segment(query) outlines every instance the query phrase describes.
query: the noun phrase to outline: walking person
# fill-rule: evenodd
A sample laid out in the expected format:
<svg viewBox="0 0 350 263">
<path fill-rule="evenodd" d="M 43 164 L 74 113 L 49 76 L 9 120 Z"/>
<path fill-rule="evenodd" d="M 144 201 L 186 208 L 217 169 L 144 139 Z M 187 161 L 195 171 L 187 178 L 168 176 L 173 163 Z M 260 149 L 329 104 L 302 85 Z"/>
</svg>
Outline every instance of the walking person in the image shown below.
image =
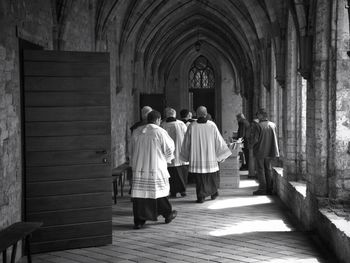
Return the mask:
<svg viewBox="0 0 350 263">
<path fill-rule="evenodd" d="M 193 123 L 194 119 L 192 119 L 192 113 L 187 109 L 183 109 L 180 111 L 180 115 L 181 121 L 183 121 L 186 125 L 187 127 L 192 121 Z"/>
<path fill-rule="evenodd" d="M 188 126 L 185 136 L 180 155 L 180 158 L 185 161 L 189 161 L 189 171 L 195 178 L 196 187 L 197 203 L 203 203 L 207 196 L 211 196 L 211 199 L 216 199 L 218 195 L 219 174 L 218 173 L 219 169 L 218 162 L 222 162 L 232 154 L 222 137 L 215 123 L 207 119 L 207 108 L 201 105 L 197 110 L 197 120 Z"/>
<path fill-rule="evenodd" d="M 134 130 L 147 124 L 147 116 L 152 110 L 153 109 L 149 106 L 144 106 L 141 110 L 141 120 L 135 123 L 130 127 L 131 135 L 133 134 Z M 129 181 L 130 190 L 129 188 L 129 195 L 131 194 L 132 184 L 132 170 L 128 170 L 127 176 L 127 180 Z M 127 158 L 127 160 L 128 164 L 130 160 L 129 159 L 131 158 Z M 128 149 L 130 153 L 130 149 L 128 147 Z"/>
<path fill-rule="evenodd" d="M 174 155 L 175 157 L 168 165 L 168 169 L 170 176 L 169 180 L 170 184 L 170 197 L 175 197 L 178 192 L 182 197 L 186 196 L 187 174 L 188 176 L 188 163 L 180 160 L 180 155 L 181 147 L 187 128 L 184 122 L 176 119 L 176 111 L 172 108 L 167 108 L 165 113 L 166 117 L 164 121 L 162 122 L 161 127 L 165 129 L 173 140 L 175 144 L 175 151 Z"/>
<path fill-rule="evenodd" d="M 248 171 L 249 169 L 248 178 L 256 178 L 256 162 L 253 149 L 254 136 L 255 132 L 258 127 L 259 123 L 259 119 L 256 117 L 255 117 L 250 124 L 249 133 L 248 147 L 249 149 L 249 164 Z"/>
<path fill-rule="evenodd" d="M 165 219 L 165 223 L 169 223 L 177 216 L 177 211 L 173 210 L 168 198 L 170 188 L 169 183 L 169 174 L 167 168 L 167 163 L 171 161 L 174 157 L 174 143 L 166 131 L 160 127 L 161 116 L 159 112 L 155 111 L 151 111 L 147 117 L 148 124 L 133 131 L 131 146 L 131 164 L 133 172 L 132 185 L 132 190 L 131 194 L 133 203 L 134 225 L 134 229 L 139 229 L 144 225 L 147 220 L 157 221 L 157 216 L 162 215 Z"/>
<path fill-rule="evenodd" d="M 271 160 L 274 158 L 279 157 L 279 153 L 278 142 L 276 134 L 276 124 L 270 121 L 269 122 L 267 113 L 265 109 L 259 109 L 256 115 L 259 120 L 259 123 L 256 127 L 253 137 L 254 137 L 253 148 L 254 155 L 256 159 L 257 169 L 257 173 L 259 184 L 258 190 L 253 192 L 254 195 L 261 195 L 272 194 L 273 187 L 272 174 Z"/>
<path fill-rule="evenodd" d="M 149 106 L 144 106 L 141 110 L 141 120 L 135 123 L 130 127 L 131 132 L 132 134 L 134 130 L 141 126 L 143 126 L 147 124 L 147 117 L 148 113 L 152 111 L 152 108 Z"/>
<path fill-rule="evenodd" d="M 243 113 L 240 113 L 236 115 L 236 118 L 238 123 L 238 127 L 237 138 L 242 138 L 243 140 L 243 153 L 244 157 L 240 159 L 242 159 L 242 168 L 241 166 L 240 170 L 248 170 L 249 164 L 249 132 L 250 124 L 248 120 L 245 117 Z"/>
</svg>

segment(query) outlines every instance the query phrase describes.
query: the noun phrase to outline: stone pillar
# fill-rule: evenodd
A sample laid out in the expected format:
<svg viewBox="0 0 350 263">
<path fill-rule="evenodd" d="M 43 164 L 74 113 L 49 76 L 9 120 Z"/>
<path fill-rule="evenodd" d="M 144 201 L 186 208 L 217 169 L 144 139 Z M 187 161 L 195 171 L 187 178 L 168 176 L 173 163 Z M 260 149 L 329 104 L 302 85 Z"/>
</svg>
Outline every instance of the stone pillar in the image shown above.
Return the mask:
<svg viewBox="0 0 350 263">
<path fill-rule="evenodd" d="M 297 104 L 296 113 L 297 117 L 296 122 L 296 128 L 297 132 L 296 136 L 297 150 L 296 148 L 297 153 L 296 157 L 297 165 L 296 163 L 297 175 L 297 179 L 305 180 L 306 170 L 306 100 L 307 80 L 303 79 L 299 73 L 297 76 L 297 88 L 296 92 L 297 100 Z"/>
<path fill-rule="evenodd" d="M 350 200 L 350 150 L 349 146 L 350 142 L 350 81 L 349 77 L 350 67 L 350 59 L 347 53 L 350 49 L 349 23 L 348 10 L 344 8 L 345 3 L 342 1 L 337 1 L 337 3 L 333 3 L 334 9 L 339 11 L 333 19 L 332 24 L 334 27 L 332 37 L 332 48 L 337 49 L 334 53 L 334 61 L 333 65 L 335 73 L 335 80 L 333 80 L 332 91 L 332 97 L 334 117 L 334 131 L 331 135 L 332 145 L 334 145 L 333 152 L 332 170 L 334 170 L 334 175 L 329 180 L 329 197 L 345 200 Z"/>
<path fill-rule="evenodd" d="M 296 94 L 297 86 L 297 46 L 296 31 L 293 20 L 291 16 L 289 16 L 288 23 L 287 37 L 288 39 L 287 43 L 286 62 L 286 81 L 284 90 L 283 95 L 283 102 L 284 128 L 283 132 L 284 134 L 284 145 L 285 153 L 283 161 L 284 170 L 284 174 L 291 180 L 296 180 L 297 176 L 296 169 L 296 158 L 297 146 L 296 137 L 297 133 L 296 126 L 297 98 Z"/>
<path fill-rule="evenodd" d="M 330 1 L 326 0 L 319 0 L 317 5 L 316 12 L 314 54 L 312 76 L 312 87 L 308 87 L 307 98 L 307 151 L 308 181 L 311 182 L 309 191 L 318 197 L 326 197 L 328 194 L 328 152 L 329 140 L 328 136 L 329 128 L 328 124 L 329 118 L 329 69 L 329 55 L 330 33 L 330 16 L 331 8 Z"/>
</svg>

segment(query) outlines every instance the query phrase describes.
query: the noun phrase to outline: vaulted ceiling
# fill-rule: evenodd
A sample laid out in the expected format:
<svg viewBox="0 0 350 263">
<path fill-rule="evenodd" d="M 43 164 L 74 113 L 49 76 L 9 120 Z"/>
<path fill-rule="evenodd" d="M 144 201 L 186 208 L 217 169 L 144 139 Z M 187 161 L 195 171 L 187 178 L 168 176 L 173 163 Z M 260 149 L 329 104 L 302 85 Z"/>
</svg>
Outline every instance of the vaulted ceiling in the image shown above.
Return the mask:
<svg viewBox="0 0 350 263">
<path fill-rule="evenodd" d="M 133 60 L 141 62 L 146 70 L 166 74 L 179 57 L 189 54 L 194 51 L 194 44 L 199 40 L 203 49 L 214 57 L 221 56 L 227 59 L 233 70 L 249 82 L 254 78 L 253 72 L 257 72 L 263 63 L 264 55 L 263 50 L 273 44 L 277 53 L 281 53 L 282 42 L 284 39 L 288 14 L 288 10 L 303 9 L 294 17 L 304 23 L 300 28 L 305 28 L 305 21 L 304 11 L 310 0 L 213 0 L 102 0 L 97 2 L 97 14 L 96 33 L 102 37 L 106 29 L 116 18 L 120 21 L 118 30 L 119 38 L 119 52 L 123 53 L 132 42 L 134 50 Z"/>
</svg>

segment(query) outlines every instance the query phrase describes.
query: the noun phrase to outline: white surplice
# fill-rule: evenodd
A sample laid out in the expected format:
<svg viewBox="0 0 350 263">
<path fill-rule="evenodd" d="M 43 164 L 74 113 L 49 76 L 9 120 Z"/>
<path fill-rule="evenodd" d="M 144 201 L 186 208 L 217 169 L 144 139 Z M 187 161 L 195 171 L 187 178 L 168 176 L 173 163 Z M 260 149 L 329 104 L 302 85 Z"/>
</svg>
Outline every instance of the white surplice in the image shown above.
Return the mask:
<svg viewBox="0 0 350 263">
<path fill-rule="evenodd" d="M 215 172 L 219 170 L 218 162 L 223 161 L 231 155 L 231 152 L 226 143 L 222 137 L 215 123 L 209 120 L 204 123 L 193 122 L 188 126 L 182 146 L 180 157 L 183 161 L 189 161 L 189 172 L 194 173 L 211 173 Z"/>
<path fill-rule="evenodd" d="M 174 120 L 176 121 L 169 121 L 171 122 L 164 121 L 161 126 L 167 131 L 169 135 L 173 140 L 175 144 L 175 151 L 174 155 L 175 157 L 170 164 L 168 164 L 169 167 L 185 165 L 189 164 L 188 163 L 181 160 L 180 157 L 181 148 L 187 128 L 187 127 L 184 122 L 179 120 Z"/>
<path fill-rule="evenodd" d="M 133 132 L 131 140 L 131 164 L 133 172 L 132 185 L 132 191 L 131 196 L 134 198 L 148 198 L 155 199 L 168 196 L 170 188 L 169 183 L 169 178 L 170 176 L 167 169 L 167 163 L 171 161 L 174 157 L 174 142 L 164 129 L 154 124 L 148 124 L 138 128 Z"/>
</svg>

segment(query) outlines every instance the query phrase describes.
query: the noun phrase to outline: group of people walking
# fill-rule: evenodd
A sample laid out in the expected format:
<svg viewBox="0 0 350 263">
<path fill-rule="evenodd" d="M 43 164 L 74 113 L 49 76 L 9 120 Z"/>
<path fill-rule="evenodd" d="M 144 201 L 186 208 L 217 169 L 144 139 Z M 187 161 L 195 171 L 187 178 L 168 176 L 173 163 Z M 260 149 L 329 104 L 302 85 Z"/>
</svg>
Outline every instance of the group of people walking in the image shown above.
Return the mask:
<svg viewBox="0 0 350 263">
<path fill-rule="evenodd" d="M 165 223 L 170 223 L 177 215 L 177 211 L 172 209 L 172 205 L 169 201 L 169 196 L 175 198 L 179 193 L 182 197 L 186 196 L 186 188 L 188 173 L 195 179 L 197 203 L 203 203 L 208 196 L 213 200 L 217 198 L 219 185 L 219 167 L 218 163 L 222 162 L 232 154 L 214 122 L 208 119 L 208 113 L 205 106 L 198 107 L 196 114 L 197 119 L 193 120 L 189 110 L 180 111 L 181 120 L 176 120 L 176 111 L 172 108 L 165 108 L 165 118 L 161 121 L 161 114 L 157 111 L 153 110 L 148 106 L 144 106 L 141 111 L 142 120 L 131 127 L 132 133 L 131 139 L 130 160 L 133 172 L 131 197 L 133 202 L 134 228 L 139 230 L 147 220 L 157 221 L 159 214 L 165 218 Z M 274 130 L 271 134 L 266 131 L 275 129 L 271 122 L 265 123 L 264 114 L 258 118 L 262 123 L 250 139 L 255 140 L 254 149 L 266 147 L 262 155 L 277 155 L 267 145 L 267 137 L 271 135 L 276 136 Z M 270 180 L 261 181 L 257 194 L 266 194 L 270 186 Z M 262 164 L 264 169 L 271 165 L 264 157 Z M 267 177 L 272 174 L 265 173 Z"/>
</svg>

